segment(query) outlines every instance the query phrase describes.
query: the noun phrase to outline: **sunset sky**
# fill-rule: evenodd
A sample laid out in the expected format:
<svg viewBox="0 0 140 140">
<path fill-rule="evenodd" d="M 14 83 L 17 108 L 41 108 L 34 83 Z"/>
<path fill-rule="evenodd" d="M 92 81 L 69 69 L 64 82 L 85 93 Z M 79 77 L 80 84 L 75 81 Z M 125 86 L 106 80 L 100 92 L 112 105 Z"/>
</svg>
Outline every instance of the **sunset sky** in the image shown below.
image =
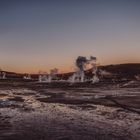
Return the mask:
<svg viewBox="0 0 140 140">
<path fill-rule="evenodd" d="M 101 65 L 121 63 L 140 63 L 140 0 L 0 0 L 0 68 L 10 71 L 19 72 L 37 73 L 39 70 L 46 71 L 55 67 L 59 68 L 61 72 L 72 71 L 74 67 L 74 62 L 78 55 L 89 57 L 91 55 L 98 57 L 98 61 Z"/>
</svg>

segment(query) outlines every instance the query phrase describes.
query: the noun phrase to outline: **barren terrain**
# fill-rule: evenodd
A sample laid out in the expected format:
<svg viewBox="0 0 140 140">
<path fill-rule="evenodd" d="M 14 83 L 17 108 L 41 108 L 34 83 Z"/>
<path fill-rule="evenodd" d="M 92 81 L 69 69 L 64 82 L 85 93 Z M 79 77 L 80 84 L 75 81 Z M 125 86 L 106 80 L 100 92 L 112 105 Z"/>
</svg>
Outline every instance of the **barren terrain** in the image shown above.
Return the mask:
<svg viewBox="0 0 140 140">
<path fill-rule="evenodd" d="M 140 140 L 140 83 L 133 84 L 133 87 L 131 83 L 121 85 L 117 84 L 103 84 L 90 86 L 86 85 L 68 85 L 65 83 L 56 83 L 49 85 L 44 83 L 30 82 L 8 81 L 0 81 L 0 140 L 67 140 Z"/>
</svg>

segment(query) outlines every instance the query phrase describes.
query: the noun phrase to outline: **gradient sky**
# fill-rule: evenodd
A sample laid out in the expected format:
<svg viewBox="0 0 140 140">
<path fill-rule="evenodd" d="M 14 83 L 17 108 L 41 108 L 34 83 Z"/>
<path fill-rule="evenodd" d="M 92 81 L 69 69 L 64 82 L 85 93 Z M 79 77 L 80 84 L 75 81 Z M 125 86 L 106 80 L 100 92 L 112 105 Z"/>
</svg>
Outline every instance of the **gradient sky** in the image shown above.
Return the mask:
<svg viewBox="0 0 140 140">
<path fill-rule="evenodd" d="M 20 72 L 36 73 L 40 70 L 47 71 L 52 68 L 56 67 L 60 69 L 60 71 L 71 71 L 74 66 L 74 61 L 79 55 L 88 56 L 92 55 L 98 57 L 98 63 L 103 64 L 125 63 L 140 62 L 140 0 L 0 0 L 0 67 L 5 70 Z"/>
</svg>

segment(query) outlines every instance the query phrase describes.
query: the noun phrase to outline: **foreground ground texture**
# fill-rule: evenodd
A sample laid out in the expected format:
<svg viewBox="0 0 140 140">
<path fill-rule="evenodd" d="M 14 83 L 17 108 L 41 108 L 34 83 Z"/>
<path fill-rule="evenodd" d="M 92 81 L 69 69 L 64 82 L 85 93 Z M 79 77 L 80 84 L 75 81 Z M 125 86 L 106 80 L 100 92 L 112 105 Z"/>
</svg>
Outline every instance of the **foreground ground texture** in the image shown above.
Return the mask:
<svg viewBox="0 0 140 140">
<path fill-rule="evenodd" d="M 67 140 L 140 140 L 140 86 L 128 86 L 132 83 L 123 85 L 115 84 L 105 84 L 90 86 L 79 85 L 73 86 L 74 85 L 69 86 L 64 83 L 59 84 L 57 83 L 50 85 L 45 84 L 41 84 L 33 82 L 1 81 L 0 84 L 0 140 Z"/>
</svg>

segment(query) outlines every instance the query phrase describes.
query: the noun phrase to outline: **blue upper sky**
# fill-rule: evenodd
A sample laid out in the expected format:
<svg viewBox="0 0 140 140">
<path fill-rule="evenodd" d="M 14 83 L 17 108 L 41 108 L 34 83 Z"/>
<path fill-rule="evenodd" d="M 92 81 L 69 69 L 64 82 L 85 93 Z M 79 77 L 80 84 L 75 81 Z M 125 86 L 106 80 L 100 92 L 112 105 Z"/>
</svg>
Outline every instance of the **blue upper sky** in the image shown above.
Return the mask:
<svg viewBox="0 0 140 140">
<path fill-rule="evenodd" d="M 0 67 L 7 70 L 22 72 L 38 72 L 39 69 L 46 71 L 53 67 L 57 67 L 64 71 L 71 71 L 74 65 L 74 60 L 78 55 L 88 56 L 92 55 L 97 56 L 99 64 L 125 63 L 136 62 L 140 62 L 140 54 L 139 56 L 140 48 L 140 0 L 0 0 Z"/>
</svg>

